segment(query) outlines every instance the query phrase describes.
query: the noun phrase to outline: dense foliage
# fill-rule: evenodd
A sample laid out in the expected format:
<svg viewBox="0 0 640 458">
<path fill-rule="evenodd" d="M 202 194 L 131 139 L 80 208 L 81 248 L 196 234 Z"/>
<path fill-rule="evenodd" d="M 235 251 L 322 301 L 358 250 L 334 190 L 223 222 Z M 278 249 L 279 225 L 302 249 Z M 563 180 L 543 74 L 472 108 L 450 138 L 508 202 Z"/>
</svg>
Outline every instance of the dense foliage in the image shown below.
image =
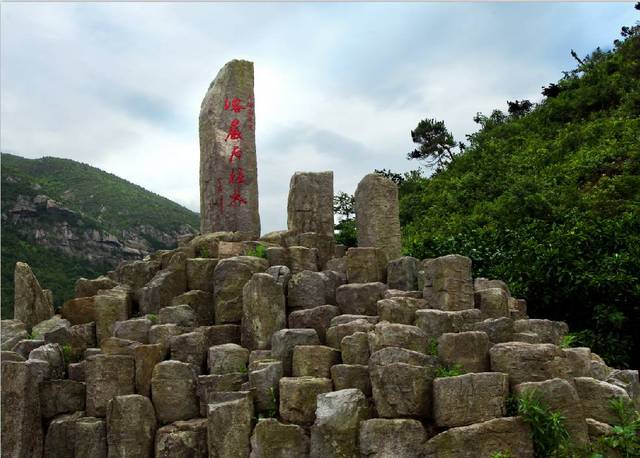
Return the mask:
<svg viewBox="0 0 640 458">
<path fill-rule="evenodd" d="M 511 102 L 508 114 L 497 110 L 488 116 L 478 114 L 479 131 L 469 136 L 467 146 L 446 165 L 427 178 L 414 173 L 405 176 L 400 185 L 401 220 L 405 253 L 425 259 L 455 252 L 473 258 L 474 275 L 505 279 L 514 294 L 528 300 L 530 316 L 565 320 L 577 334 L 577 343 L 590 346 L 611 364 L 618 366 L 637 365 L 640 360 L 640 229 L 640 36 L 637 26 L 623 30 L 623 38 L 609 51 L 596 50 L 557 83 L 544 88 L 545 99 L 535 106 L 522 102 Z"/>
<path fill-rule="evenodd" d="M 2 318 L 11 318 L 13 305 L 13 274 L 16 261 L 27 262 L 32 268 L 42 286 L 53 290 L 55 306 L 60 306 L 64 300 L 73 297 L 75 281 L 81 276 L 92 278 L 104 273 L 113 267 L 99 262 L 92 263 L 84 259 L 76 259 L 51 248 L 41 246 L 31 237 L 25 236 L 29 228 L 19 228 L 5 219 L 20 194 L 31 198 L 38 194 L 45 194 L 77 213 L 64 215 L 64 221 L 74 228 L 103 230 L 119 236 L 123 230 L 131 229 L 139 225 L 146 225 L 167 233 L 178 229 L 186 223 L 196 229 L 199 225 L 199 219 L 197 214 L 167 199 L 157 195 L 127 181 L 93 167 L 72 160 L 49 157 L 34 160 L 8 154 L 1 154 L 2 184 L 2 215 L 1 266 Z M 37 217 L 40 224 L 56 223 L 55 219 L 63 217 L 49 212 L 44 212 Z M 153 248 L 167 248 L 162 242 L 147 234 L 142 234 Z"/>
</svg>

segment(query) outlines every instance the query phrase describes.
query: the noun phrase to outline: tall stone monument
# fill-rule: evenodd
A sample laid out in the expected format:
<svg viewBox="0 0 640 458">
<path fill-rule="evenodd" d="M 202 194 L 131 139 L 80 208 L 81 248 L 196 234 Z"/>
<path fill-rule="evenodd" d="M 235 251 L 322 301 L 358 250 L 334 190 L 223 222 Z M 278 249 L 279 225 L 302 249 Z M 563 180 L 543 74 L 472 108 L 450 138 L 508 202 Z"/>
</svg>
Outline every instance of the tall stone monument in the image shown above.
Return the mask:
<svg viewBox="0 0 640 458">
<path fill-rule="evenodd" d="M 200 154 L 200 200 L 201 232 L 232 231 L 242 232 L 246 239 L 257 239 L 260 235 L 260 222 L 258 208 L 258 193 L 255 133 L 254 71 L 252 62 L 241 60 L 232 60 L 221 69 L 209 88 L 202 102 L 199 120 Z"/>
<path fill-rule="evenodd" d="M 401 248 L 398 195 L 397 185 L 392 181 L 376 173 L 365 175 L 358 185 L 355 194 L 355 204 L 357 239 L 359 247 L 374 247 L 379 249 L 386 257 L 387 262 L 401 257 Z"/>
</svg>

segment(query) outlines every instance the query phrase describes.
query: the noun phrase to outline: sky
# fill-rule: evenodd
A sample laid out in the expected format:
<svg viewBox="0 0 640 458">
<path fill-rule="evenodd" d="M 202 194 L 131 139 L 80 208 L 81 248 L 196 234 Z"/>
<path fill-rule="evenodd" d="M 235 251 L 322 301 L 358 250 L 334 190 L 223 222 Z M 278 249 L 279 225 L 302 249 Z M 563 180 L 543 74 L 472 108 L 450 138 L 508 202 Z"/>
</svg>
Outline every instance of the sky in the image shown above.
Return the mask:
<svg viewBox="0 0 640 458">
<path fill-rule="evenodd" d="M 117 175 L 199 212 L 199 159 L 198 118 L 201 101 L 220 68 L 231 59 L 248 59 L 255 63 L 256 140 L 262 233 L 285 228 L 289 177 L 296 171 L 334 170 L 334 191 L 354 192 L 360 178 L 378 168 L 402 172 L 417 168 L 420 164 L 405 157 L 414 148 L 409 132 L 424 118 L 442 119 L 458 141 L 478 128 L 471 118 L 478 112 L 489 113 L 495 108 L 506 110 L 506 100 L 541 100 L 541 88 L 576 66 L 569 50 L 585 55 L 597 47 L 610 48 L 622 25 L 631 25 L 638 19 L 632 3 L 6 3 L 0 4 L 0 150 L 31 158 L 52 156 L 76 159 Z"/>
</svg>

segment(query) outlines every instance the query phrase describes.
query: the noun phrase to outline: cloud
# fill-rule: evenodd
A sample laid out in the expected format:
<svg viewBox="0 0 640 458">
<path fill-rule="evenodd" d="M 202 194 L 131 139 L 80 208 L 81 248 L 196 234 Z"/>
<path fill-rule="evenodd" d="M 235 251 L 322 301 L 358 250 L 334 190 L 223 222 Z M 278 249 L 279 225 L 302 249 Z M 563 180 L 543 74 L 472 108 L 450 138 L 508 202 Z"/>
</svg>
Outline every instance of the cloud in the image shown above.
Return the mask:
<svg viewBox="0 0 640 458">
<path fill-rule="evenodd" d="M 289 177 L 297 170 L 334 170 L 334 189 L 352 193 L 361 177 L 378 167 L 406 171 L 419 165 L 404 158 L 412 147 L 409 132 L 424 117 L 443 119 L 459 140 L 475 129 L 473 114 L 506 107 L 507 100 L 528 98 L 538 100 L 541 86 L 560 78 L 562 70 L 574 67 L 568 51 L 573 48 L 581 55 L 613 41 L 622 25 L 634 23 L 634 12 L 631 4 L 379 3 L 238 3 L 97 3 L 29 4 L 7 3 L 1 8 L 1 109 L 0 148 L 29 157 L 52 155 L 80 160 L 116 174 L 198 211 L 198 116 L 201 100 L 218 70 L 231 58 L 245 58 L 255 62 L 257 139 L 261 217 L 263 232 L 285 228 Z"/>
</svg>

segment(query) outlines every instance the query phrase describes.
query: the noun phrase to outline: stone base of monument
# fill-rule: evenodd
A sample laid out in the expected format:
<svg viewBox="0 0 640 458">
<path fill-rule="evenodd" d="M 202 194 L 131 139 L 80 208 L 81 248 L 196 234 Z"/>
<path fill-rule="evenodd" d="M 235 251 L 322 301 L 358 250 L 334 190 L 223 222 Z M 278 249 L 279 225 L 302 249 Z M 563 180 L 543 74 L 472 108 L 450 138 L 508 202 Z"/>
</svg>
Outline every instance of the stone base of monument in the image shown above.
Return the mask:
<svg viewBox="0 0 640 458">
<path fill-rule="evenodd" d="M 79 280 L 79 292 L 93 295 L 68 301 L 59 316 L 32 325 L 43 334 L 28 340 L 23 323 L 13 320 L 2 321 L 2 401 L 3 453 L 7 456 L 81 456 L 93 457 L 130 456 L 183 457 L 230 456 L 272 457 L 277 456 L 316 457 L 340 456 L 385 457 L 491 456 L 499 452 L 520 457 L 534 456 L 531 430 L 523 418 L 508 416 L 507 399 L 524 391 L 536 389 L 551 407 L 562 414 L 573 442 L 584 445 L 596 438 L 591 434 L 619 421 L 608 404 L 614 398 L 640 408 L 640 385 L 637 371 L 611 369 L 587 348 L 564 349 L 558 345 L 568 330 L 565 323 L 527 318 L 524 303 L 512 298 L 504 283 L 471 277 L 471 260 L 457 255 L 428 260 L 398 258 L 386 263 L 386 278 L 395 288 L 380 281 L 380 262 L 373 248 L 333 252 L 327 266 L 346 266 L 347 272 L 323 269 L 315 247 L 299 246 L 301 237 L 282 230 L 253 241 L 242 241 L 232 233 L 208 234 L 184 241 L 179 248 L 154 254 L 147 260 L 122 265 L 108 275 L 112 288 L 104 290 L 105 278 Z M 163 297 L 157 313 L 138 316 L 140 291 L 153 285 Z M 180 288 L 161 286 L 170 272 L 180 272 L 185 281 Z M 462 374 L 445 378 L 443 369 L 458 370 Z M 156 272 L 141 282 L 141 272 Z"/>
</svg>

